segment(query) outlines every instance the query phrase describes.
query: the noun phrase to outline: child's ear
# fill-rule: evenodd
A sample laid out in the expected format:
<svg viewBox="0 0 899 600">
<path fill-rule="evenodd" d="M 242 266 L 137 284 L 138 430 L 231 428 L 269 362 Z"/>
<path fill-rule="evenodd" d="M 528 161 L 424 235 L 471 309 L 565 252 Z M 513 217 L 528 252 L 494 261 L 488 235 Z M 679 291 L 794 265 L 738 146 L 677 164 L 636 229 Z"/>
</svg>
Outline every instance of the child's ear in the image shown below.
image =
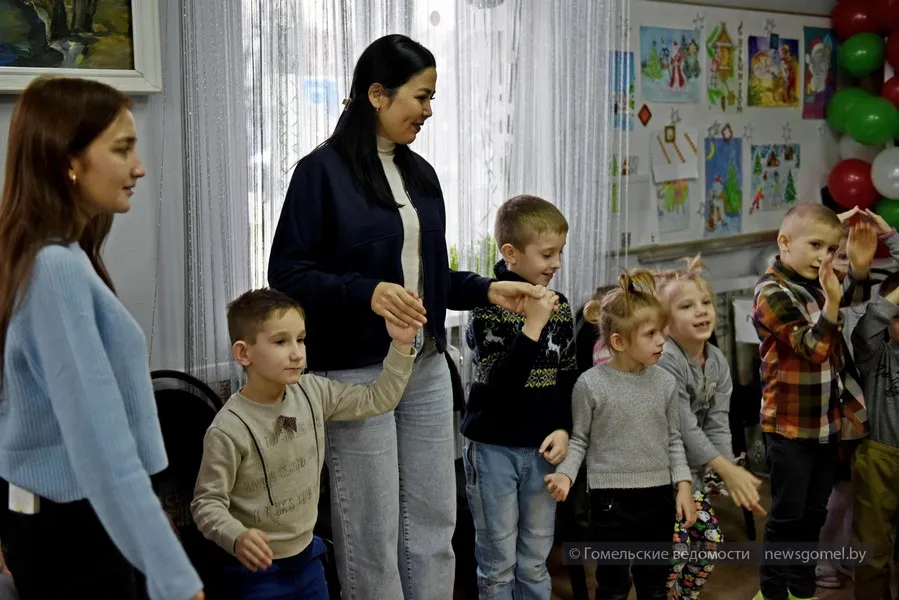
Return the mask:
<svg viewBox="0 0 899 600">
<path fill-rule="evenodd" d="M 618 352 L 622 352 L 626 350 L 626 343 L 624 337 L 617 333 L 613 333 L 610 337 L 609 343 L 612 349 Z"/>
<path fill-rule="evenodd" d="M 503 258 L 508 264 L 513 265 L 516 263 L 519 253 L 517 249 L 510 243 L 506 243 L 501 246 L 500 252 Z"/>
<path fill-rule="evenodd" d="M 777 242 L 780 252 L 783 253 L 787 252 L 789 250 L 790 238 L 786 233 L 780 233 L 777 238 Z"/>
<path fill-rule="evenodd" d="M 249 345 L 244 341 L 241 340 L 234 343 L 232 347 L 232 356 L 235 361 L 236 362 L 245 368 L 249 366 L 251 362 L 249 355 Z"/>
</svg>

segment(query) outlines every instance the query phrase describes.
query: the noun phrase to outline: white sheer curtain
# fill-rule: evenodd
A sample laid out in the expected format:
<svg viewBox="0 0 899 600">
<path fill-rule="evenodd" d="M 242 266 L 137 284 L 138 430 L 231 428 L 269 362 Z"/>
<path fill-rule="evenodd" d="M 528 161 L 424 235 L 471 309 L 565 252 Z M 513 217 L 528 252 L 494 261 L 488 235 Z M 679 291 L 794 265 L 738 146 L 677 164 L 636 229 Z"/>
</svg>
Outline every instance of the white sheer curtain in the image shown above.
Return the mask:
<svg viewBox="0 0 899 600">
<path fill-rule="evenodd" d="M 246 200 L 248 193 L 247 113 L 246 104 L 248 88 L 244 72 L 241 12 L 223 7 L 221 0 L 191 0 L 183 4 L 182 23 L 182 101 L 183 113 L 185 233 L 186 252 L 185 281 L 187 366 L 190 371 L 207 381 L 237 383 L 242 373 L 231 358 L 226 316 L 226 304 L 250 287 L 249 214 Z"/>
</svg>

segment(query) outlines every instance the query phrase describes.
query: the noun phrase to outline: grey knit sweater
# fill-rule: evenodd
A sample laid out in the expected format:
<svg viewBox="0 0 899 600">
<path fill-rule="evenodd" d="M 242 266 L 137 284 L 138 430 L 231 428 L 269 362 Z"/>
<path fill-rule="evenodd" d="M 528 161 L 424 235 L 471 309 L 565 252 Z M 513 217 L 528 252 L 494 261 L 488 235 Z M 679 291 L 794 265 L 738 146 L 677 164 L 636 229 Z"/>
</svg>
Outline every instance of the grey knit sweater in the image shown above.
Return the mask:
<svg viewBox="0 0 899 600">
<path fill-rule="evenodd" d="M 686 459 L 680 431 L 680 416 L 674 376 L 657 366 L 651 366 L 639 372 L 623 372 L 606 363 L 592 368 L 581 375 L 574 387 L 572 398 L 573 426 L 567 458 L 557 467 L 557 472 L 567 474 L 573 482 L 583 460 L 587 461 L 588 486 L 592 489 L 656 487 L 692 479 Z"/>
</svg>

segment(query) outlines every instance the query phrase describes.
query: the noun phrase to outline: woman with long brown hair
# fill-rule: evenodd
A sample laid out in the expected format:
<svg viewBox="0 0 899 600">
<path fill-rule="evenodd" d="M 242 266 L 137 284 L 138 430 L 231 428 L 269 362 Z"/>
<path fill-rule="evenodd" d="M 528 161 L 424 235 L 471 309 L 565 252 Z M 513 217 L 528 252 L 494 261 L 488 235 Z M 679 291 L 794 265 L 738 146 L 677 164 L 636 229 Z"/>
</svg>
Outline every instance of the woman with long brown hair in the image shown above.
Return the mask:
<svg viewBox="0 0 899 600">
<path fill-rule="evenodd" d="M 0 347 L 3 353 L 0 405 L 0 481 L 10 489 L 0 508 L 0 534 L 21 600 L 69 597 L 138 598 L 135 567 L 145 575 L 150 599 L 202 599 L 202 584 L 170 527 L 148 476 L 165 469 L 167 462 L 150 379 L 145 336 L 117 297 L 100 252 L 115 214 L 128 212 L 135 183 L 146 174 L 135 149 L 136 134 L 130 99 L 107 85 L 83 79 L 51 78 L 35 80 L 19 98 L 12 117 L 0 217 Z"/>
</svg>

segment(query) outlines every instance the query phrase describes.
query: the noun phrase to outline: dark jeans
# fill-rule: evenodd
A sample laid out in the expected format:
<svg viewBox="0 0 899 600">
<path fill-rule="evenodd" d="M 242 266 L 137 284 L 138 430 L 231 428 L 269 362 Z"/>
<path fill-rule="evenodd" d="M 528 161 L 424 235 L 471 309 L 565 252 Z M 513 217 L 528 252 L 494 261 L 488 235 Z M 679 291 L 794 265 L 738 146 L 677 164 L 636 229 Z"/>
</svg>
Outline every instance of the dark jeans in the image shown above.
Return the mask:
<svg viewBox="0 0 899 600">
<path fill-rule="evenodd" d="M 125 600 L 136 600 L 144 596 L 136 571 L 117 549 L 87 501 L 58 504 L 41 498 L 39 513 L 30 516 L 8 511 L 8 488 L 6 482 L 0 482 L 0 534 L 8 567 L 13 576 L 20 600 L 55 600 L 61 598 L 85 598 Z"/>
<path fill-rule="evenodd" d="M 264 571 L 252 572 L 235 560 L 224 568 L 222 573 L 224 588 L 228 590 L 227 597 L 231 600 L 328 600 L 329 597 L 323 562 L 327 548 L 319 537 L 313 537 L 313 541 L 301 553 L 291 557 L 274 560 L 272 565 Z"/>
<path fill-rule="evenodd" d="M 610 542 L 637 543 L 670 543 L 672 539 L 672 523 L 676 517 L 674 492 L 671 486 L 640 489 L 612 489 L 590 490 L 591 521 L 596 541 L 605 544 Z M 626 600 L 632 586 L 636 588 L 638 600 L 664 600 L 667 596 L 666 586 L 670 565 L 634 565 L 630 567 L 625 565 L 597 565 L 598 586 L 595 600 Z"/>
<path fill-rule="evenodd" d="M 827 503 L 834 484 L 838 458 L 838 448 L 836 443 L 822 444 L 814 440 L 794 440 L 775 434 L 766 434 L 766 456 L 770 477 L 772 500 L 772 507 L 766 523 L 764 541 L 780 545 L 786 542 L 817 543 L 821 529 L 827 517 Z M 787 600 L 789 590 L 795 597 L 808 598 L 813 597 L 816 589 L 814 563 L 798 566 L 763 565 L 760 570 L 761 591 L 767 600 Z"/>
</svg>

